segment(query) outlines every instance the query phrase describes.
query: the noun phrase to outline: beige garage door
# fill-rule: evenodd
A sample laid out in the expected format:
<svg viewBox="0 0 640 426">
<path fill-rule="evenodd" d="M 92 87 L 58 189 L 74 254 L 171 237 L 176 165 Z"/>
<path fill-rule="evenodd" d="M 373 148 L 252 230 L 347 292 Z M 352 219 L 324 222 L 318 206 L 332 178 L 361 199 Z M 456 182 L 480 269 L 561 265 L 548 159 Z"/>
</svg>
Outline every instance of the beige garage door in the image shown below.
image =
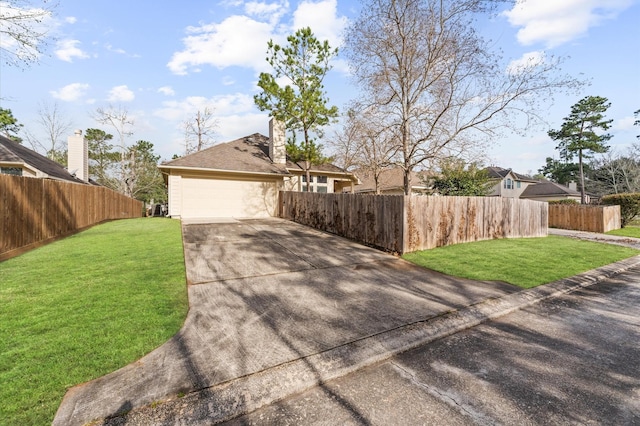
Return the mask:
<svg viewBox="0 0 640 426">
<path fill-rule="evenodd" d="M 276 216 L 277 199 L 279 186 L 277 181 L 266 182 L 261 181 L 192 178 L 182 177 L 182 206 L 181 217 L 187 218 L 235 217 L 240 218 L 267 217 Z"/>
</svg>

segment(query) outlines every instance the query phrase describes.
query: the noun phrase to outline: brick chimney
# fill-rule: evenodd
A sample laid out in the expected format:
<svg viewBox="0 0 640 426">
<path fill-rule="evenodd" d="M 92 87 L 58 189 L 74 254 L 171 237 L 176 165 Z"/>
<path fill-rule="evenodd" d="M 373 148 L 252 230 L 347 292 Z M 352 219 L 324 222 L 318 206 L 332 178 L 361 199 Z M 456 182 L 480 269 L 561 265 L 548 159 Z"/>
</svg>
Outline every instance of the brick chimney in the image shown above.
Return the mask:
<svg viewBox="0 0 640 426">
<path fill-rule="evenodd" d="M 88 167 L 88 143 L 82 134 L 82 130 L 76 130 L 73 136 L 68 136 L 68 164 L 67 168 L 69 172 L 79 179 L 88 182 L 89 178 Z"/>
<path fill-rule="evenodd" d="M 273 163 L 278 164 L 286 164 L 285 130 L 285 126 L 283 122 L 278 121 L 274 118 L 271 118 L 269 125 L 269 155 Z"/>
</svg>

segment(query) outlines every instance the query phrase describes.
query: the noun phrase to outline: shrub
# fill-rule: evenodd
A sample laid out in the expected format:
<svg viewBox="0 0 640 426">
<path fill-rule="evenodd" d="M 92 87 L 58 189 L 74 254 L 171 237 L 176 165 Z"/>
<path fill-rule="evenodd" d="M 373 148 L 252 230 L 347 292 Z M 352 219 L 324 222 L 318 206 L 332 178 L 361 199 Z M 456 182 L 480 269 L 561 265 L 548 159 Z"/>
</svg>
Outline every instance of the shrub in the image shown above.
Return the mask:
<svg viewBox="0 0 640 426">
<path fill-rule="evenodd" d="M 638 215 L 640 214 L 640 193 L 623 193 L 621 194 L 615 194 L 603 196 L 601 200 L 601 204 L 608 205 L 620 205 L 621 221 L 621 225 L 623 228 L 629 223 Z"/>
<path fill-rule="evenodd" d="M 576 200 L 572 199 L 562 199 L 560 200 L 554 200 L 548 201 L 548 204 L 563 205 L 575 205 L 580 203 Z"/>
</svg>

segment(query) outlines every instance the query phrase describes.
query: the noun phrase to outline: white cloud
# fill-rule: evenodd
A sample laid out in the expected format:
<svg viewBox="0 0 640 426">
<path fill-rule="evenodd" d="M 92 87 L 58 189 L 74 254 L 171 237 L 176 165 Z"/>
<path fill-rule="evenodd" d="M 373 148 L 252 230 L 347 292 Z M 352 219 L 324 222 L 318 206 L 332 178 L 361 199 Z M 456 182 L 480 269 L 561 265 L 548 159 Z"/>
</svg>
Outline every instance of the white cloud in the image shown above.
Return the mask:
<svg viewBox="0 0 640 426">
<path fill-rule="evenodd" d="M 55 51 L 56 56 L 61 60 L 68 62 L 73 62 L 73 58 L 88 58 L 89 55 L 76 46 L 82 43 L 78 40 L 66 39 L 56 42 L 57 49 Z"/>
<path fill-rule="evenodd" d="M 77 22 L 77 18 L 72 16 L 71 16 L 64 18 L 64 21 L 69 24 L 75 24 Z"/>
<path fill-rule="evenodd" d="M 267 42 L 271 37 L 272 26 L 266 23 L 253 20 L 245 16 L 231 16 L 219 24 L 210 24 L 197 27 L 190 27 L 187 31 L 193 34 L 183 39 L 185 50 L 175 53 L 168 65 L 169 69 L 176 74 L 183 75 L 187 74 L 187 68 L 207 64 L 220 68 L 231 66 L 242 66 L 259 69 L 263 66 Z"/>
<path fill-rule="evenodd" d="M 175 95 L 175 92 L 173 88 L 169 86 L 163 86 L 158 89 L 158 92 L 163 94 L 167 96 L 171 96 Z"/>
<path fill-rule="evenodd" d="M 106 49 L 111 52 L 123 55 L 133 58 L 138 58 L 141 56 L 138 54 L 131 54 L 121 48 L 115 48 L 110 44 L 108 43 L 104 45 Z"/>
<path fill-rule="evenodd" d="M 534 51 L 523 54 L 521 58 L 517 59 L 511 61 L 507 67 L 507 73 L 512 75 L 517 74 L 526 70 L 537 66 L 545 62 L 545 56 L 544 52 L 538 51 Z"/>
<path fill-rule="evenodd" d="M 555 47 L 583 36 L 588 32 L 589 28 L 599 25 L 605 20 L 614 18 L 622 11 L 632 4 L 632 0 L 564 0 L 560 1 L 540 0 L 518 0 L 512 9 L 504 13 L 512 26 L 521 27 L 517 34 L 518 41 L 524 45 L 530 45 L 536 43 L 543 43 L 549 48 Z"/>
<path fill-rule="evenodd" d="M 265 20 L 275 25 L 287 11 L 289 6 L 287 2 L 278 2 L 270 3 L 251 1 L 253 2 L 248 2 L 244 5 L 245 13 L 250 16 Z"/>
<path fill-rule="evenodd" d="M 110 102 L 129 102 L 135 100 L 135 95 L 126 85 L 114 86 L 109 92 L 109 95 L 107 99 Z"/>
<path fill-rule="evenodd" d="M 636 120 L 637 119 L 633 116 L 627 116 L 622 118 L 615 121 L 612 130 L 617 131 L 625 131 L 630 130 L 634 128 L 634 124 Z M 640 132 L 640 127 L 639 130 Z"/>
<path fill-rule="evenodd" d="M 257 72 L 270 69 L 265 60 L 268 40 L 273 40 L 278 43 L 284 42 L 286 36 L 303 27 L 310 26 L 316 37 L 322 40 L 327 39 L 332 47 L 338 47 L 341 43 L 340 35 L 347 24 L 347 18 L 337 16 L 337 0 L 325 0 L 317 2 L 305 1 L 299 4 L 292 17 L 293 27 L 282 23 L 283 18 L 288 11 L 289 4 L 283 0 L 274 3 L 258 2 L 249 2 L 244 5 L 245 15 L 233 15 L 218 23 L 213 23 L 187 28 L 188 36 L 183 39 L 184 49 L 174 53 L 167 66 L 175 74 L 184 75 L 191 71 L 199 71 L 199 65 L 209 65 L 220 68 L 235 66 L 252 68 Z"/>
<path fill-rule="evenodd" d="M 330 45 L 334 48 L 339 47 L 342 43 L 342 34 L 348 23 L 348 19 L 343 16 L 337 16 L 337 0 L 324 0 L 319 2 L 305 1 L 301 2 L 293 15 L 294 19 L 293 25 L 294 31 L 309 26 L 318 40 L 328 40 Z"/>
<path fill-rule="evenodd" d="M 59 90 L 50 91 L 50 93 L 54 98 L 69 102 L 76 101 L 82 98 L 86 93 L 89 88 L 89 84 L 83 83 L 73 83 L 59 89 Z"/>
<path fill-rule="evenodd" d="M 154 111 L 154 115 L 166 120 L 180 122 L 199 111 L 208 108 L 212 108 L 214 116 L 219 117 L 236 114 L 245 114 L 254 111 L 254 102 L 252 96 L 242 93 L 217 96 L 211 98 L 196 96 L 188 97 L 181 100 L 164 101 L 161 108 Z"/>
</svg>

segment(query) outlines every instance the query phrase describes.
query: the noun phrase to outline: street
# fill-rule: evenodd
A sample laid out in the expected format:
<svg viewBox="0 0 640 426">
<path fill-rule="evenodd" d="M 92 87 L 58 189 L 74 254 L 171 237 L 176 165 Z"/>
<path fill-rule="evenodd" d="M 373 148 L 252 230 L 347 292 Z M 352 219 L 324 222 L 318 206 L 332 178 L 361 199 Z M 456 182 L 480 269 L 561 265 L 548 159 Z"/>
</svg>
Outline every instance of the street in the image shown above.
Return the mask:
<svg viewBox="0 0 640 426">
<path fill-rule="evenodd" d="M 232 425 L 427 425 L 431 424 L 444 425 L 543 425 L 576 424 L 640 425 L 640 267 L 635 267 L 610 279 L 566 295 L 540 303 L 402 354 L 344 377 L 317 386 L 307 391 L 228 422 Z"/>
</svg>

